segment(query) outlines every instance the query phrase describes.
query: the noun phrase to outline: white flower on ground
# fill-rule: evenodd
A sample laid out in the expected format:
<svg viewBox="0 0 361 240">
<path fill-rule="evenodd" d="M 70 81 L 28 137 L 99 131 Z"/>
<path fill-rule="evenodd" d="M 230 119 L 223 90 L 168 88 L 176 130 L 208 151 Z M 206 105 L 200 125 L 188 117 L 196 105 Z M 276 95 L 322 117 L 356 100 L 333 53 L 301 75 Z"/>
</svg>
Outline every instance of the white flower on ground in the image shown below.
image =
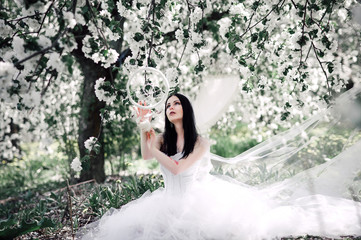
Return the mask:
<svg viewBox="0 0 361 240">
<path fill-rule="evenodd" d="M 96 147 L 97 146 L 98 146 L 97 142 L 97 138 L 93 137 L 90 137 L 89 139 L 84 142 L 84 145 L 87 150 L 92 151 L 92 149 Z"/>
<path fill-rule="evenodd" d="M 82 170 L 81 163 L 78 157 L 77 157 L 75 158 L 74 158 L 71 164 L 71 168 L 75 171 L 78 172 Z"/>
</svg>

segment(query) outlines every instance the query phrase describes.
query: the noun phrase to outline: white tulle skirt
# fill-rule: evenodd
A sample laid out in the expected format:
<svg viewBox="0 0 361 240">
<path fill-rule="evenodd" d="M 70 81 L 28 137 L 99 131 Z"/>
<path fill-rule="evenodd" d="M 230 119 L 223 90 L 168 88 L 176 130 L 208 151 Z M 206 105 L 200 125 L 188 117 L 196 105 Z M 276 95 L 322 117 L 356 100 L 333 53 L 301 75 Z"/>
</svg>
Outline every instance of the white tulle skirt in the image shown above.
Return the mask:
<svg viewBox="0 0 361 240">
<path fill-rule="evenodd" d="M 328 237 L 338 237 L 348 235 L 361 236 L 361 203 L 350 200 L 320 195 L 309 196 L 290 201 L 270 198 L 264 190 L 258 189 L 245 185 L 239 185 L 210 175 L 205 179 L 199 182 L 182 194 L 172 194 L 164 188 L 160 188 L 152 193 L 148 192 L 138 199 L 125 205 L 120 210 L 112 209 L 97 222 L 82 230 L 86 233 L 81 239 L 104 239 L 111 240 L 120 239 L 125 240 L 148 239 L 270 239 L 291 236 L 314 235 Z"/>
</svg>

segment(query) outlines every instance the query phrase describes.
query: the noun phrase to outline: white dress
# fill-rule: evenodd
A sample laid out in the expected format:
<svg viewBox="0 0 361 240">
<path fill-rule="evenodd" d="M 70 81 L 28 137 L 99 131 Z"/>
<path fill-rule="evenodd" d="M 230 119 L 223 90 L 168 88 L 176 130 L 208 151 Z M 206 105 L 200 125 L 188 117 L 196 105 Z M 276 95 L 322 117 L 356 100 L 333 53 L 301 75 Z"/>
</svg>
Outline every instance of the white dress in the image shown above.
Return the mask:
<svg viewBox="0 0 361 240">
<path fill-rule="evenodd" d="M 165 168 L 161 168 L 165 186 L 151 193 L 147 192 L 140 198 L 125 205 L 118 210 L 113 210 L 104 215 L 82 238 L 83 239 L 132 240 L 141 239 L 182 239 L 268 239 L 292 236 L 312 235 L 330 237 L 336 237 L 348 235 L 361 236 L 361 203 L 347 199 L 322 195 L 312 195 L 286 199 L 272 196 L 269 194 L 269 188 L 264 189 L 230 181 L 208 174 L 212 167 L 208 151 L 204 156 L 188 169 L 178 175 L 174 175 Z M 179 153 L 171 157 L 177 161 L 182 157 Z"/>
</svg>

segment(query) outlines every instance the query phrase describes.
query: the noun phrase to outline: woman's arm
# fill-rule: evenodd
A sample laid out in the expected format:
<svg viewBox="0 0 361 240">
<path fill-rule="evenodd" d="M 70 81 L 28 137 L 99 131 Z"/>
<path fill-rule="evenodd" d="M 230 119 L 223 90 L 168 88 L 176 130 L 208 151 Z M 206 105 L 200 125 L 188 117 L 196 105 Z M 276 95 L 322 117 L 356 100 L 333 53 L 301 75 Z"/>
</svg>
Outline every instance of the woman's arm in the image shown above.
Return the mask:
<svg viewBox="0 0 361 240">
<path fill-rule="evenodd" d="M 153 156 L 151 153 L 147 144 L 147 140 L 149 137 L 149 132 L 148 132 L 142 127 L 140 127 L 141 124 L 148 121 L 149 125 L 152 117 L 151 116 L 151 110 L 147 109 L 138 108 L 134 108 L 135 111 L 137 115 L 137 122 L 140 129 L 141 149 L 141 154 L 144 160 L 147 160 L 153 158 Z M 157 137 L 156 140 L 156 145 L 159 150 L 161 143 L 161 137 Z M 143 102 L 139 101 L 138 104 L 145 106 L 146 106 L 146 102 L 145 101 Z"/>
<path fill-rule="evenodd" d="M 161 164 L 172 173 L 175 175 L 181 173 L 186 170 L 202 157 L 209 147 L 209 144 L 207 140 L 199 137 L 192 153 L 187 156 L 187 158 L 184 158 L 178 161 L 178 162 L 172 159 L 158 149 L 157 149 L 155 144 L 148 144 L 150 145 L 149 149 L 152 154 L 160 164 Z M 155 132 L 151 132 L 151 135 L 150 141 L 152 141 L 152 137 L 155 135 L 151 136 Z"/>
<path fill-rule="evenodd" d="M 147 143 L 147 132 L 140 130 L 141 142 L 141 154 L 144 160 L 152 159 L 154 157 Z M 161 144 L 162 140 L 162 136 L 158 135 L 155 140 L 155 147 L 158 149 L 160 149 Z"/>
</svg>

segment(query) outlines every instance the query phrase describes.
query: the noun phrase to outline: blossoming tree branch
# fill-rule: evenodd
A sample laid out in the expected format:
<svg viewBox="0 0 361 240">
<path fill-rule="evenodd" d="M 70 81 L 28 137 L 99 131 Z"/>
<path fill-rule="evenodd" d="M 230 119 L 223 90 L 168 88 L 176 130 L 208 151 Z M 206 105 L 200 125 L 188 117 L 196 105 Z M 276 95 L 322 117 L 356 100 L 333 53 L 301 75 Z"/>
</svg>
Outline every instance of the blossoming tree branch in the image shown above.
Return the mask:
<svg viewBox="0 0 361 240">
<path fill-rule="evenodd" d="M 333 97 L 360 79 L 360 25 L 351 20 L 360 3 L 350 0 L 270 0 L 232 1 L 186 0 L 178 1 L 156 0 L 103 0 L 51 0 L 0 0 L 1 28 L 0 47 L 0 115 L 0 149 L 2 162 L 7 162 L 21 157 L 21 141 L 39 141 L 45 146 L 54 139 L 62 143 L 62 149 L 69 158 L 69 166 L 79 151 L 79 157 L 73 164 L 79 171 L 82 167 L 81 180 L 94 178 L 99 182 L 104 181 L 104 145 L 118 136 L 121 146 L 132 146 L 130 137 L 135 125 L 130 119 L 125 84 L 130 73 L 141 66 L 154 67 L 164 72 L 172 87 L 195 95 L 203 79 L 212 74 L 239 74 L 240 91 L 225 121 L 219 123 L 230 127 L 238 119 L 247 122 L 256 135 L 267 125 L 269 134 L 292 121 L 306 117 L 331 101 Z M 78 159 L 88 159 L 79 163 Z"/>
</svg>

